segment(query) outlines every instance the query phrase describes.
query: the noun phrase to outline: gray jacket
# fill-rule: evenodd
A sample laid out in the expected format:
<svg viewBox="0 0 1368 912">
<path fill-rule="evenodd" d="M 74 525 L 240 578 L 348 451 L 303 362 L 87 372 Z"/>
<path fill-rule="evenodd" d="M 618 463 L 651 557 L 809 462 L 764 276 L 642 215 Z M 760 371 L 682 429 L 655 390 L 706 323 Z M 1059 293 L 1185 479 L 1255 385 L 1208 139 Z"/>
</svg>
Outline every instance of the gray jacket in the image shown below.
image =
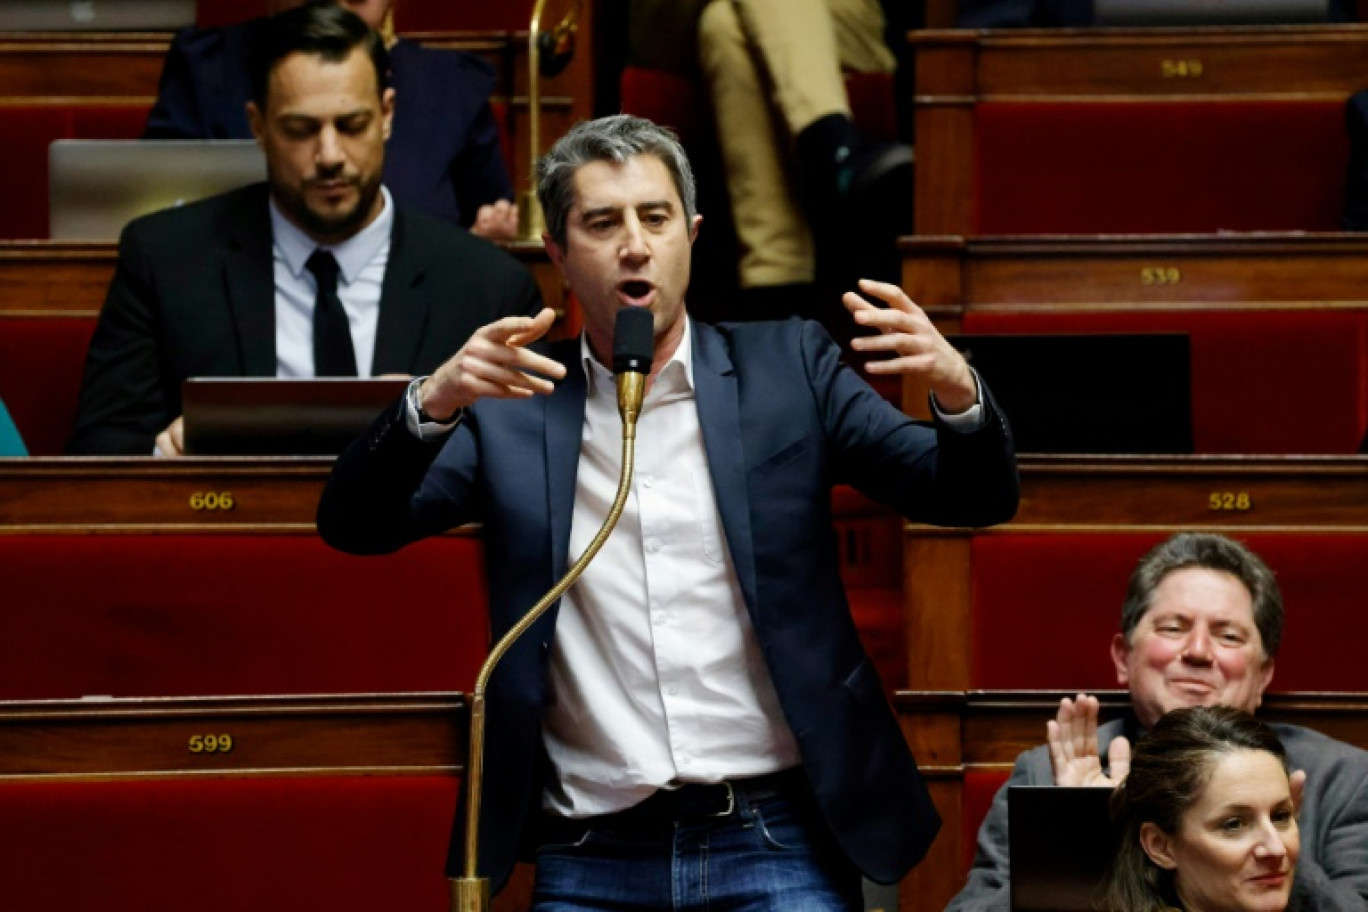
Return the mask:
<svg viewBox="0 0 1368 912">
<path fill-rule="evenodd" d="M 1294 907 L 1305 912 L 1368 912 L 1368 752 L 1300 726 L 1271 723 L 1286 749 L 1291 768 L 1304 770 L 1308 777 L 1298 818 L 1302 846 L 1293 890 Z M 1008 854 L 1007 785 L 1049 785 L 1054 781 L 1047 746 L 1043 745 L 1019 755 L 1008 782 L 998 792 L 978 834 L 976 855 L 966 885 L 946 909 L 967 912 L 1007 911 L 1011 907 Z M 1124 733 L 1122 720 L 1115 720 L 1098 727 L 1099 750 L 1104 754 L 1111 740 Z"/>
</svg>

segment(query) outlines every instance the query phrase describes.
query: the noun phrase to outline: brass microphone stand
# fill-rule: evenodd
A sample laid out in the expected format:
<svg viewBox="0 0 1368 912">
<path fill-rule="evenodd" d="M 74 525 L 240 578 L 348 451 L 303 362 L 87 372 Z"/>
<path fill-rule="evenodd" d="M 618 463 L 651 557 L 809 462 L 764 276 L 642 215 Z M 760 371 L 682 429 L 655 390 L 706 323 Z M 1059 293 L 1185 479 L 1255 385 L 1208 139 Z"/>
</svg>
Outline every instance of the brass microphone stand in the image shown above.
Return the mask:
<svg viewBox="0 0 1368 912">
<path fill-rule="evenodd" d="M 529 163 L 533 172 L 541 153 L 540 120 L 541 108 L 540 85 L 542 61 L 541 21 L 547 0 L 536 0 L 530 21 L 528 52 Z M 522 192 L 519 201 L 519 235 L 522 240 L 539 240 L 546 229 L 544 215 L 534 189 Z M 578 27 L 581 0 L 575 0 L 574 6 L 551 31 L 558 41 L 564 41 L 572 53 L 574 37 Z"/>
<path fill-rule="evenodd" d="M 622 467 L 618 489 L 605 522 L 584 552 L 561 579 L 495 644 L 478 672 L 470 698 L 470 730 L 467 761 L 465 833 L 463 875 L 458 878 L 451 878 L 451 912 L 488 912 L 490 899 L 488 879 L 477 876 L 478 832 L 484 755 L 485 697 L 486 687 L 496 665 L 516 641 L 579 577 L 601 548 L 618 521 L 626 503 L 633 471 L 636 425 L 644 392 L 645 374 L 626 371 L 617 377 L 619 407 L 623 421 Z"/>
</svg>

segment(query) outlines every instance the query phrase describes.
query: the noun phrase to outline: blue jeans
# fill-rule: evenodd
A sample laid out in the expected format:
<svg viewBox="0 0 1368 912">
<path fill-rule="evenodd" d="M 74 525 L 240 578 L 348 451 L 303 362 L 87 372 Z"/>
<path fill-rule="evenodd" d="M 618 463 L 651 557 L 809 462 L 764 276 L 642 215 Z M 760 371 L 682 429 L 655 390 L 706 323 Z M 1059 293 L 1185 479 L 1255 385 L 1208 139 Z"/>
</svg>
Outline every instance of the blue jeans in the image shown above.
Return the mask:
<svg viewBox="0 0 1368 912">
<path fill-rule="evenodd" d="M 836 845 L 811 798 L 778 796 L 754 804 L 738 793 L 734 814 L 647 826 L 616 826 L 612 815 L 582 821 L 558 820 L 551 823 L 538 851 L 532 912 L 646 912 L 858 912 L 863 908 L 860 875 Z"/>
</svg>

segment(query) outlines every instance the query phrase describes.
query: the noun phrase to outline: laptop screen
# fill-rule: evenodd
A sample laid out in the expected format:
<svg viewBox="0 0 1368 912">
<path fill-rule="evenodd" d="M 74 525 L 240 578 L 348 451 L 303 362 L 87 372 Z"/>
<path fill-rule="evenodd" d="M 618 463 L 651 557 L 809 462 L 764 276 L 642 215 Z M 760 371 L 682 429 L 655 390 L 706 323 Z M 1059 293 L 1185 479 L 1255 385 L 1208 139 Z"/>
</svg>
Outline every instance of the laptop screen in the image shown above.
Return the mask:
<svg viewBox="0 0 1368 912">
<path fill-rule="evenodd" d="M 1110 866 L 1117 845 L 1107 808 L 1112 789 L 1088 787 L 1008 786 L 1008 810 L 1011 912 L 1095 912 L 1098 892 Z"/>
<path fill-rule="evenodd" d="M 0 0 L 0 31 L 173 30 L 195 25 L 197 0 Z"/>
<path fill-rule="evenodd" d="M 53 240 L 114 241 L 129 220 L 153 211 L 190 202 L 266 179 L 265 157 L 253 140 L 56 140 L 49 146 L 50 233 Z"/>
<path fill-rule="evenodd" d="M 184 450 L 191 455 L 336 455 L 354 438 L 371 425 L 384 408 L 398 397 L 410 381 L 404 378 L 329 378 L 303 379 L 251 378 L 189 378 L 183 385 Z"/>
</svg>

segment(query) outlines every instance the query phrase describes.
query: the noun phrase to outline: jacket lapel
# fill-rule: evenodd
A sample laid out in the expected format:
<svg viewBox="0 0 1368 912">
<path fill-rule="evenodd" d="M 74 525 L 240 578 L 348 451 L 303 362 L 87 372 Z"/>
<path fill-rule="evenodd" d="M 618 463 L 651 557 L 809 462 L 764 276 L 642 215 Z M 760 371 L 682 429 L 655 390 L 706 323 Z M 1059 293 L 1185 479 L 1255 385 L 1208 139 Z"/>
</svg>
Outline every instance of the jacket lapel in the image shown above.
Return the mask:
<svg viewBox="0 0 1368 912">
<path fill-rule="evenodd" d="M 556 343 L 549 353 L 566 366 L 566 375 L 550 396 L 544 398 L 545 432 L 543 441 L 547 471 L 550 530 L 551 564 L 554 577 L 558 581 L 569 567 L 568 551 L 587 392 L 587 384 L 582 365 L 579 361 L 580 346 L 578 337 Z"/>
<path fill-rule="evenodd" d="M 429 250 L 421 236 L 409 230 L 401 207 L 396 205 L 389 257 L 383 282 L 372 369 L 373 374 L 413 372 L 428 322 L 431 296 L 422 294 L 419 290 L 425 281 Z"/>
<path fill-rule="evenodd" d="M 275 376 L 277 365 L 275 325 L 275 303 L 272 240 L 266 185 L 260 183 L 240 196 L 238 211 L 228 220 L 231 228 L 223 255 L 223 282 L 236 333 L 243 374 L 247 376 Z"/>
<path fill-rule="evenodd" d="M 716 500 L 742 594 L 754 617 L 757 600 L 755 561 L 746 478 L 742 429 L 735 372 L 723 338 L 713 327 L 694 321 L 692 325 L 694 369 L 698 414 Z"/>
</svg>

